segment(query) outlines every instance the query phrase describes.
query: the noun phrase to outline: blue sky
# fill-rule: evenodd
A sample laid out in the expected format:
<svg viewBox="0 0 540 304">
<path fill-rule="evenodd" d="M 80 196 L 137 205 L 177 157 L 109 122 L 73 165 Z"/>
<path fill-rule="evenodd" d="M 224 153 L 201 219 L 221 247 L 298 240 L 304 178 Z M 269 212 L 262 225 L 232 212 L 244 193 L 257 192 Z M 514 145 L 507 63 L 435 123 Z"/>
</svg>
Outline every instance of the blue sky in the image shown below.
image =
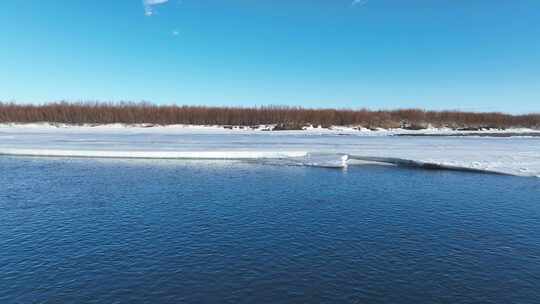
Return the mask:
<svg viewBox="0 0 540 304">
<path fill-rule="evenodd" d="M 420 107 L 430 109 L 457 109 L 479 111 L 540 112 L 540 0 L 361 0 L 354 3 L 350 0 L 151 0 L 139 0 L 12 0 L 3 2 L 0 14 L 0 67 L 0 101 L 39 102 L 67 99 L 71 100 L 134 101 L 145 100 L 163 104 L 252 105 L 277 104 L 301 105 L 306 107 L 387 108 Z"/>
</svg>

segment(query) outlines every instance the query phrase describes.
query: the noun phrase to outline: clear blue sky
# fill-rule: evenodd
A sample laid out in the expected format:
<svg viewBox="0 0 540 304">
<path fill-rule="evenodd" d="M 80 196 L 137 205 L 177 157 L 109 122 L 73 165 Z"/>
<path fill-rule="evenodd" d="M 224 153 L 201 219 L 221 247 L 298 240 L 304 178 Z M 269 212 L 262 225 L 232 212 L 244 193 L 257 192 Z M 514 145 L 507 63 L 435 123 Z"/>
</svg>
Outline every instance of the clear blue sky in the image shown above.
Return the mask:
<svg viewBox="0 0 540 304">
<path fill-rule="evenodd" d="M 250 105 L 285 104 L 312 107 L 388 108 L 419 107 L 433 109 L 493 110 L 520 113 L 540 110 L 540 0 L 360 0 L 353 4 L 351 0 L 152 0 L 165 3 L 152 5 L 141 0 L 4 0 L 0 14 L 0 101 L 39 102 L 59 100 L 146 100 L 162 104 Z"/>
</svg>

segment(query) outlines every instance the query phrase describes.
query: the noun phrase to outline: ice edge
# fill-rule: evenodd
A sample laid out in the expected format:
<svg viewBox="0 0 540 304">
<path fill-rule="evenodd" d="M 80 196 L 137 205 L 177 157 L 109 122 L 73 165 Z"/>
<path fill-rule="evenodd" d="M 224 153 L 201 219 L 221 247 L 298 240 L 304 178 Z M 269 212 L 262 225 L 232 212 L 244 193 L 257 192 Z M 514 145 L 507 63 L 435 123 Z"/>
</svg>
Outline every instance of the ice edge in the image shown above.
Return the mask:
<svg viewBox="0 0 540 304">
<path fill-rule="evenodd" d="M 345 168 L 357 161 L 378 164 L 389 164 L 397 166 L 430 170 L 441 170 L 503 175 L 513 176 L 540 177 L 535 175 L 514 174 L 506 172 L 462 166 L 457 166 L 402 158 L 353 155 L 342 153 L 321 153 L 302 151 L 183 151 L 109 151 L 87 150 L 19 149 L 0 149 L 0 155 L 9 156 L 50 157 L 91 158 L 149 159 L 223 160 L 264 160 L 277 165 L 297 165 L 330 168 Z"/>
</svg>

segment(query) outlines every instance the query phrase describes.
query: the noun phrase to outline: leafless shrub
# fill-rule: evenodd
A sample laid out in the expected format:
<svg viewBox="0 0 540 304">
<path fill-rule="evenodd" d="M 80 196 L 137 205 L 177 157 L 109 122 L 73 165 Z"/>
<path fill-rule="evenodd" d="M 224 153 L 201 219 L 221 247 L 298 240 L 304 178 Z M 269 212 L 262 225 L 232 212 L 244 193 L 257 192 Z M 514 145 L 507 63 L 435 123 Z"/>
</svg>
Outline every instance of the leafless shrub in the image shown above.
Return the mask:
<svg viewBox="0 0 540 304">
<path fill-rule="evenodd" d="M 42 122 L 76 124 L 108 124 L 112 123 L 165 125 L 180 124 L 247 126 L 275 124 L 287 129 L 295 129 L 311 124 L 316 126 L 347 125 L 371 128 L 390 128 L 405 127 L 421 129 L 429 126 L 458 128 L 500 128 L 519 127 L 540 128 L 540 114 L 514 115 L 499 113 L 483 113 L 452 111 L 426 111 L 419 109 L 403 109 L 387 111 L 375 111 L 364 109 L 355 110 L 349 109 L 311 109 L 298 107 L 280 106 L 246 107 L 219 107 L 167 105 L 161 106 L 143 102 L 138 103 L 128 102 L 113 103 L 93 102 L 58 102 L 39 105 L 7 103 L 0 103 L 0 123 L 29 123 Z"/>
</svg>

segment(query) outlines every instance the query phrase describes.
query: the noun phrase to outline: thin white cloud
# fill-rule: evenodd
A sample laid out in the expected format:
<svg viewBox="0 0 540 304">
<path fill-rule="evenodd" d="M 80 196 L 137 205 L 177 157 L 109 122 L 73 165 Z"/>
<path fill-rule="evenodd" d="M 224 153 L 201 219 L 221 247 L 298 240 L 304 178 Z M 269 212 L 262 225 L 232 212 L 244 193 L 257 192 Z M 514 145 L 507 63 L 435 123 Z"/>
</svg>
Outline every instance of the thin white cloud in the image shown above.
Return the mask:
<svg viewBox="0 0 540 304">
<path fill-rule="evenodd" d="M 155 13 L 154 8 L 154 7 L 158 5 L 167 3 L 170 0 L 143 0 L 143 4 L 146 16 L 150 16 L 154 14 Z"/>
<path fill-rule="evenodd" d="M 150 16 L 154 14 L 155 12 L 154 8 L 155 6 L 167 3 L 170 0 L 142 0 L 145 12 L 145 15 Z M 369 0 L 352 0 L 351 5 L 352 6 L 362 6 L 368 3 Z M 183 0 L 179 0 L 178 3 L 181 4 Z"/>
<path fill-rule="evenodd" d="M 353 6 L 360 6 L 364 5 L 368 3 L 368 0 L 353 0 L 351 4 Z"/>
</svg>

